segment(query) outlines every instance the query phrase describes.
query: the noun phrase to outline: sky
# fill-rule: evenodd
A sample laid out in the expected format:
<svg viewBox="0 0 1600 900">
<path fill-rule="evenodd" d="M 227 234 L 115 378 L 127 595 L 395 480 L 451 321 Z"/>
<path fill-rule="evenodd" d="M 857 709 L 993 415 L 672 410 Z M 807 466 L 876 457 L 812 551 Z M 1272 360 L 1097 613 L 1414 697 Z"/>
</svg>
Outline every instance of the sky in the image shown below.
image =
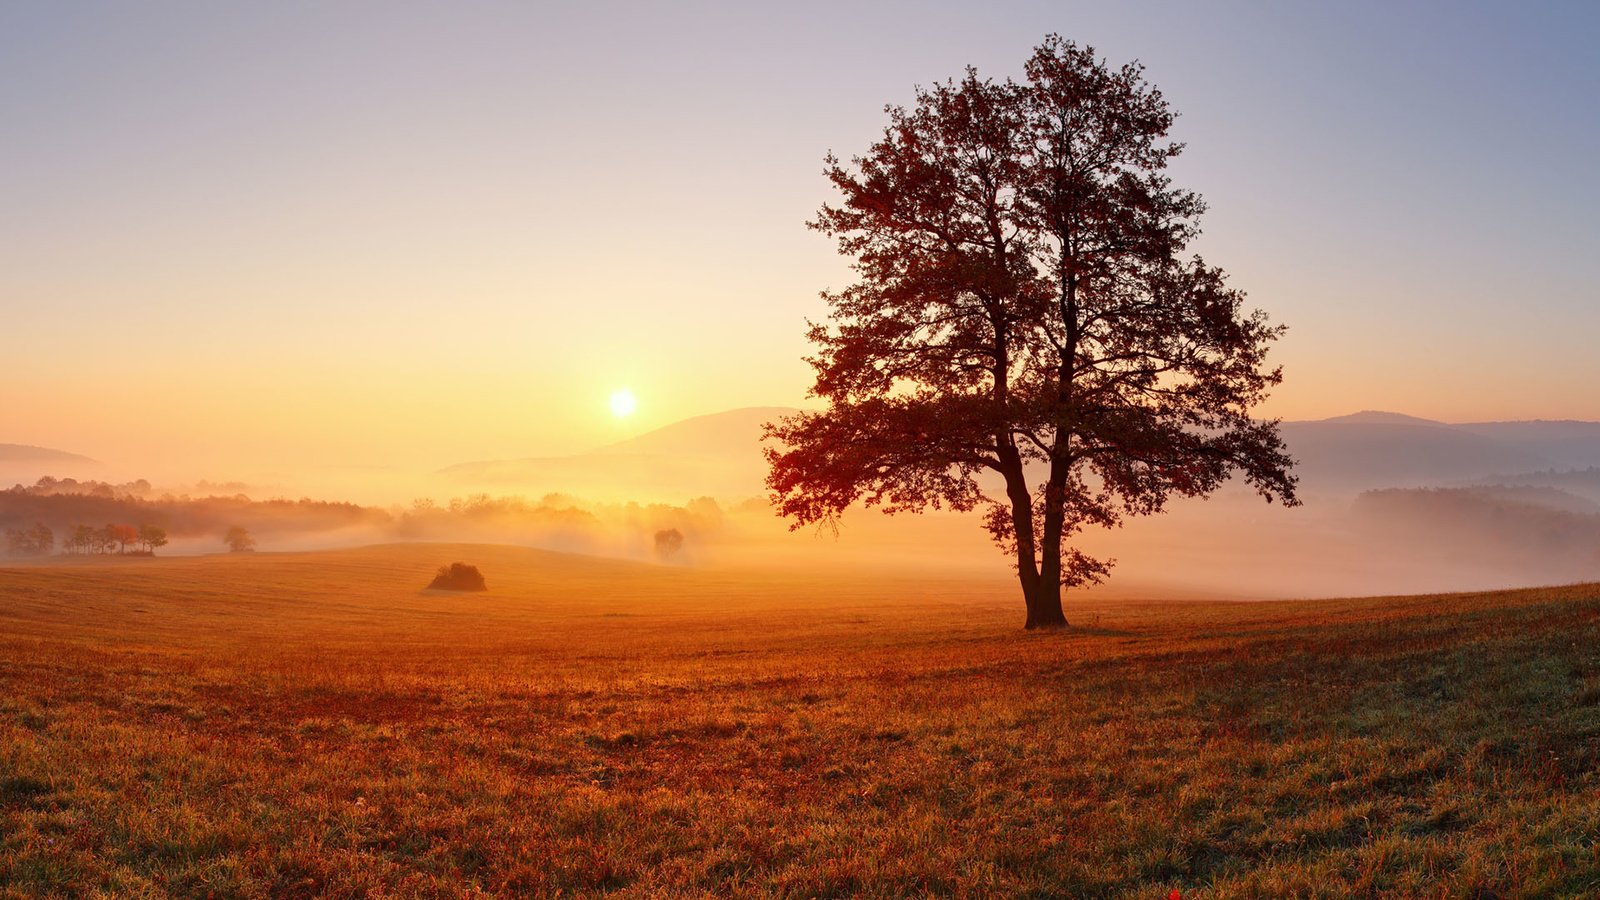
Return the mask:
<svg viewBox="0 0 1600 900">
<path fill-rule="evenodd" d="M 0 5 L 0 355 L 0 441 L 61 448 L 156 474 L 181 468 L 203 478 L 251 478 L 294 467 L 428 471 L 462 461 L 581 451 L 692 415 L 745 406 L 802 405 L 810 383 L 804 322 L 827 314 L 817 292 L 849 283 L 847 263 L 803 224 L 831 197 L 821 159 L 864 151 L 884 125 L 883 107 L 973 65 L 985 76 L 1011 77 L 1047 32 L 1092 45 L 1114 65 L 1137 58 L 1180 115 L 1173 137 L 1188 144 L 1172 175 L 1210 203 L 1198 249 L 1289 332 L 1273 353 L 1287 378 L 1263 412 L 1295 420 L 1380 408 L 1449 421 L 1600 417 L 1600 223 L 1599 5 L 1591 3 L 1058 3 L 48 3 Z M 618 419 L 608 401 L 622 387 L 638 397 L 634 414 Z"/>
</svg>

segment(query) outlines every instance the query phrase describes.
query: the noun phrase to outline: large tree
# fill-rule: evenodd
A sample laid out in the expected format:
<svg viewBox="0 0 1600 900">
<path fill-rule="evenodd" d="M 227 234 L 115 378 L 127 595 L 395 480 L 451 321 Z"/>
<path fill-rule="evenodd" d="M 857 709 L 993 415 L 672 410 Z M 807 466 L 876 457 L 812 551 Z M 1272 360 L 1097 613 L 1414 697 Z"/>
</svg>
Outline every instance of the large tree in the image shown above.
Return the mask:
<svg viewBox="0 0 1600 900">
<path fill-rule="evenodd" d="M 982 79 L 975 73 L 917 92 L 913 108 L 890 107 L 883 137 L 848 165 L 829 154 L 826 173 L 843 198 L 823 208 L 810 226 L 834 239 L 860 278 L 844 290 L 825 294 L 831 321 L 811 326 L 816 395 L 828 407 L 773 423 L 768 483 L 780 513 L 802 524 L 833 521 L 858 499 L 894 512 L 946 506 L 963 511 L 983 507 L 989 532 L 1014 558 L 1031 628 L 1065 625 L 1061 589 L 1103 580 L 1111 565 L 1071 547 L 1071 538 L 1087 526 L 1113 527 L 1126 516 L 1158 513 L 1172 495 L 1205 495 L 1237 473 L 1267 499 L 1295 503 L 1295 481 L 1275 421 L 1256 421 L 1250 413 L 1282 375 L 1264 362 L 1269 345 L 1282 331 L 1226 284 L 1224 273 L 1188 251 L 1204 206 L 1198 194 L 1175 187 L 1164 170 L 1183 147 L 1166 139 L 1175 115 L 1136 62 L 1113 69 L 1092 50 L 1051 35 L 1028 60 L 1023 81 Z"/>
</svg>

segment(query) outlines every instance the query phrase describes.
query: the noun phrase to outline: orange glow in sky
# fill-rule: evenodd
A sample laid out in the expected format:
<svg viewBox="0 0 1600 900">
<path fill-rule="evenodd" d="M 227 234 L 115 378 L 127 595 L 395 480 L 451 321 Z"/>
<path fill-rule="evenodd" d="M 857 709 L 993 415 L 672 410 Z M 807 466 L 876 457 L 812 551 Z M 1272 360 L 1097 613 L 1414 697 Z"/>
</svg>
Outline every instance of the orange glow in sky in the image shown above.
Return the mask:
<svg viewBox="0 0 1600 900">
<path fill-rule="evenodd" d="M 974 64 L 984 75 L 1009 76 L 1048 31 L 1091 44 L 1116 64 L 1136 57 L 1181 115 L 1174 136 L 1189 145 L 1171 174 L 1210 202 L 1200 250 L 1289 332 L 1273 354 L 1287 375 L 1266 413 L 1308 419 L 1379 407 L 1448 421 L 1600 417 L 1596 248 L 1600 181 L 1583 175 L 1600 137 L 1592 107 L 1600 69 L 1586 41 L 1597 29 L 1591 8 L 1332 4 L 1269 8 L 1014 2 L 992 9 L 945 2 L 906 8 L 534 4 L 464 10 L 451 4 L 9 6 L 0 11 L 0 354 L 0 440 L 82 452 L 139 475 L 169 467 L 216 479 L 310 467 L 429 471 L 461 461 L 581 451 L 697 414 L 747 406 L 805 404 L 805 322 L 827 314 L 818 292 L 850 283 L 848 264 L 803 224 L 830 196 L 821 157 L 863 151 L 883 127 L 882 107 Z M 624 402 L 619 385 L 648 385 L 648 403 Z"/>
</svg>

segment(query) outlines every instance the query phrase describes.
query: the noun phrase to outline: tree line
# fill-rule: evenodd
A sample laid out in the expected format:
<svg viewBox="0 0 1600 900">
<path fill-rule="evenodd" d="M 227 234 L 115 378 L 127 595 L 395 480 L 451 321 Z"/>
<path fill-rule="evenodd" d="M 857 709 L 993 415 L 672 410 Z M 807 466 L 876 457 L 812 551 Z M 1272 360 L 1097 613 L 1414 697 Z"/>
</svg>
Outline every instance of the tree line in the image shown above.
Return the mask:
<svg viewBox="0 0 1600 900">
<path fill-rule="evenodd" d="M 165 528 L 149 524 L 131 525 L 111 523 L 99 528 L 83 524 L 76 525 L 62 535 L 60 542 L 61 552 L 66 555 L 89 554 L 124 554 L 153 555 L 156 549 L 169 543 Z M 40 521 L 29 528 L 10 528 L 5 531 L 8 554 L 14 557 L 42 556 L 52 554 L 57 544 L 55 531 Z"/>
<path fill-rule="evenodd" d="M 145 524 L 138 525 L 110 524 L 98 528 L 80 523 L 63 534 L 60 541 L 61 555 L 113 554 L 118 555 L 154 555 L 155 550 L 169 543 L 168 532 L 160 526 Z M 35 557 L 51 555 L 56 550 L 57 540 L 55 531 L 41 521 L 30 527 L 5 529 L 7 554 L 13 557 Z M 222 536 L 222 542 L 233 552 L 248 552 L 255 548 L 256 540 L 244 527 L 232 526 Z"/>
</svg>

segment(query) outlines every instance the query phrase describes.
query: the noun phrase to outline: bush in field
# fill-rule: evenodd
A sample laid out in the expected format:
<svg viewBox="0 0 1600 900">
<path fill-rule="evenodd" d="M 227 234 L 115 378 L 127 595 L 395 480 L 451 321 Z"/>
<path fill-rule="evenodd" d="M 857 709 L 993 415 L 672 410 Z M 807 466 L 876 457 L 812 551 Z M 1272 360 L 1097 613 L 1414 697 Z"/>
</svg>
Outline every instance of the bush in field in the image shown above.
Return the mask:
<svg viewBox="0 0 1600 900">
<path fill-rule="evenodd" d="M 440 566 L 428 589 L 459 591 L 483 591 L 487 589 L 484 578 L 477 567 L 458 562 L 447 566 Z"/>
</svg>

